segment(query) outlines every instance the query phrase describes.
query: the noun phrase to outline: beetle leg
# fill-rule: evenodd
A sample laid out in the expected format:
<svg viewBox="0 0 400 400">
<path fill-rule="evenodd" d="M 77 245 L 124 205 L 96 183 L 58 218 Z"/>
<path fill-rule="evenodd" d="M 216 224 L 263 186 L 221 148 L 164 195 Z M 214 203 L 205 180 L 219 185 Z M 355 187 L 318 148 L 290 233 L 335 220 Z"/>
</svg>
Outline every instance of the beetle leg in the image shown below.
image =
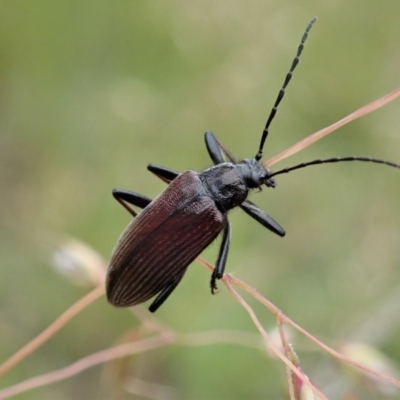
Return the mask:
<svg viewBox="0 0 400 400">
<path fill-rule="evenodd" d="M 154 313 L 165 301 L 173 291 L 179 283 L 181 280 L 186 270 L 184 270 L 181 274 L 177 275 L 174 280 L 163 289 L 151 304 L 149 307 L 149 311 Z"/>
<path fill-rule="evenodd" d="M 137 212 L 132 208 L 125 203 L 129 203 L 142 209 L 144 209 L 147 205 L 151 203 L 151 199 L 143 195 L 130 191 L 122 189 L 113 189 L 112 193 L 115 199 L 133 216 L 137 216 Z"/>
<path fill-rule="evenodd" d="M 262 210 L 253 203 L 247 200 L 240 205 L 240 206 L 246 213 L 272 232 L 282 237 L 285 236 L 285 230 L 272 218 L 268 215 Z"/>
<path fill-rule="evenodd" d="M 205 138 L 206 146 L 209 154 L 214 164 L 219 164 L 225 162 L 223 153 L 232 163 L 236 164 L 237 162 L 236 158 L 232 154 L 221 142 L 219 142 L 215 135 L 211 132 L 205 132 Z"/>
<path fill-rule="evenodd" d="M 207 150 L 210 156 L 210 157 L 215 165 L 224 162 L 224 159 L 222 151 L 216 138 L 212 132 L 206 132 L 205 135 L 205 139 Z"/>
<path fill-rule="evenodd" d="M 226 263 L 229 249 L 230 239 L 230 224 L 228 219 L 224 228 L 222 241 L 216 265 L 212 274 L 210 283 L 211 289 L 211 293 L 214 294 L 217 289 L 216 280 L 222 278 L 224 273 Z"/>
<path fill-rule="evenodd" d="M 169 183 L 177 177 L 180 173 L 174 170 L 155 164 L 148 164 L 147 169 L 151 172 L 153 173 L 165 182 Z"/>
</svg>

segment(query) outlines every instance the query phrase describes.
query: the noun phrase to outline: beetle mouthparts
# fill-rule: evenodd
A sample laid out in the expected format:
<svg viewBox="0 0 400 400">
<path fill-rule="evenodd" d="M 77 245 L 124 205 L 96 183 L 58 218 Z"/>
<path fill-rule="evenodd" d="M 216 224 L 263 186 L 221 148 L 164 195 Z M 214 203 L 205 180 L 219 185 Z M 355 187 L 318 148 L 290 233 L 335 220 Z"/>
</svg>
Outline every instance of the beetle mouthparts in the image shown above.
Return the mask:
<svg viewBox="0 0 400 400">
<path fill-rule="evenodd" d="M 268 175 L 264 178 L 263 183 L 268 187 L 270 187 L 275 188 L 277 185 L 277 183 L 273 177 L 269 177 Z"/>
</svg>

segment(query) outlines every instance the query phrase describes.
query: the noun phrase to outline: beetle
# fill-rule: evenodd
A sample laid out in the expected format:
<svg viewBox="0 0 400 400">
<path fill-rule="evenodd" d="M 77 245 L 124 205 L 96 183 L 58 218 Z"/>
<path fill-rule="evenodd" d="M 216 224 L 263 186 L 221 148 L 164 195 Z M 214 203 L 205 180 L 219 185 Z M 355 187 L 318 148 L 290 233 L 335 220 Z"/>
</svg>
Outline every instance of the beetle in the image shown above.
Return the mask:
<svg viewBox="0 0 400 400">
<path fill-rule="evenodd" d="M 119 189 L 113 189 L 113 196 L 134 218 L 122 234 L 112 254 L 106 278 L 106 291 L 109 302 L 118 307 L 127 307 L 142 303 L 157 295 L 148 310 L 155 312 L 164 302 L 180 282 L 191 262 L 222 233 L 222 240 L 215 268 L 211 276 L 210 284 L 212 294 L 217 290 L 216 281 L 223 277 L 229 249 L 231 229 L 227 213 L 233 208 L 239 207 L 251 217 L 275 234 L 281 237 L 285 236 L 285 231 L 276 221 L 246 198 L 250 189 L 259 189 L 264 185 L 271 188 L 277 186 L 274 176 L 312 165 L 345 161 L 363 161 L 381 163 L 400 168 L 397 164 L 367 157 L 339 157 L 322 160 L 314 160 L 275 172 L 260 163 L 263 153 L 263 148 L 269 132 L 270 125 L 276 114 L 278 106 L 285 94 L 286 88 L 298 63 L 310 30 L 317 18 L 313 18 L 306 28 L 294 59 L 268 118 L 262 134 L 259 149 L 254 158 L 238 161 L 226 147 L 210 132 L 205 132 L 205 144 L 210 157 L 214 165 L 201 172 L 189 170 L 181 174 L 177 171 L 154 164 L 148 164 L 148 170 L 171 184 L 154 200 L 135 192 Z M 139 215 L 129 204 L 144 209 Z"/>
</svg>

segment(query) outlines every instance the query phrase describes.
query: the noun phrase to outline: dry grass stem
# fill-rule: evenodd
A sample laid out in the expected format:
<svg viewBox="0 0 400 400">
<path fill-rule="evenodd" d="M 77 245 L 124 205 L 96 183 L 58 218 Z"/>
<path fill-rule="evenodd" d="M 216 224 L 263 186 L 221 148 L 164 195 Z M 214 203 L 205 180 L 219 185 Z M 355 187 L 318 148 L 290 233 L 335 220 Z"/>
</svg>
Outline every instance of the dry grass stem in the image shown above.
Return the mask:
<svg viewBox="0 0 400 400">
<path fill-rule="evenodd" d="M 104 289 L 103 285 L 93 290 L 75 303 L 42 332 L 14 354 L 0 366 L 0 377 L 2 376 L 24 359 L 36 350 L 53 336 L 66 324 L 79 313 L 98 298 L 104 293 Z"/>
<path fill-rule="evenodd" d="M 287 149 L 263 163 L 264 166 L 269 167 L 282 160 L 301 151 L 320 139 L 350 122 L 374 111 L 382 107 L 400 96 L 400 87 L 383 97 L 364 106 L 338 121 L 329 126 L 322 129 L 309 136 Z"/>
<path fill-rule="evenodd" d="M 291 371 L 309 387 L 312 391 L 323 399 L 328 400 L 318 389 L 307 380 L 304 380 L 304 376 L 292 362 L 283 354 L 270 337 L 267 333 L 258 319 L 256 315 L 250 306 L 233 288 L 230 283 L 230 275 L 223 279 L 224 283 L 228 289 L 238 302 L 243 306 L 250 316 L 254 324 L 257 328 L 261 334 L 268 345 L 273 351 L 286 365 Z M 283 343 L 284 349 L 287 344 Z M 291 393 L 292 398 L 293 393 Z"/>
<path fill-rule="evenodd" d="M 164 346 L 172 341 L 169 335 L 162 334 L 131 343 L 125 344 L 104 350 L 83 358 L 72 364 L 64 368 L 26 380 L 15 385 L 7 388 L 0 391 L 0 399 L 8 398 L 35 388 L 66 379 L 78 374 L 87 369 L 106 362 L 130 355 L 140 353 Z"/>
<path fill-rule="evenodd" d="M 399 387 L 400 387 L 400 381 L 397 380 L 391 377 L 377 372 L 366 367 L 365 366 L 354 361 L 328 346 L 319 340 L 308 332 L 303 328 L 298 325 L 292 320 L 285 315 L 279 311 L 279 316 L 282 320 L 290 325 L 309 339 L 317 345 L 336 358 L 342 361 L 377 377 L 385 380 Z M 270 309 L 271 303 L 267 300 L 254 289 L 249 286 L 242 281 L 229 275 L 225 275 L 223 279 L 224 283 L 229 282 L 239 286 L 243 288 L 255 298 L 277 315 L 275 310 L 278 310 L 274 305 L 272 309 Z"/>
<path fill-rule="evenodd" d="M 165 332 L 143 339 L 133 342 L 113 347 L 87 356 L 64 368 L 31 378 L 27 380 L 14 385 L 0 391 L 0 399 L 9 398 L 18 394 L 43 386 L 59 381 L 67 379 L 97 365 L 117 359 L 148 351 L 168 345 L 201 346 L 222 343 L 229 343 L 256 349 L 260 350 L 262 347 L 258 340 L 260 336 L 253 334 L 247 334 L 239 331 L 225 330 L 217 330 L 180 335 L 171 331 Z"/>
</svg>

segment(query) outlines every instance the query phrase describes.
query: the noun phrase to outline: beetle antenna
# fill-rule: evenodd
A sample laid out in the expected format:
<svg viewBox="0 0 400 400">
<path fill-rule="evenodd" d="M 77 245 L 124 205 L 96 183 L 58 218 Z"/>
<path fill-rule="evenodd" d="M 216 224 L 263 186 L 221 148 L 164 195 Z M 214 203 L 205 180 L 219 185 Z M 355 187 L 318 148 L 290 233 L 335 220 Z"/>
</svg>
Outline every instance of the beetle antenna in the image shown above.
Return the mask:
<svg viewBox="0 0 400 400">
<path fill-rule="evenodd" d="M 315 16 L 310 22 L 307 27 L 304 33 L 297 51 L 297 53 L 287 74 L 282 87 L 279 92 L 274 105 L 267 120 L 265 127 L 263 131 L 259 149 L 255 157 L 255 160 L 258 161 L 262 158 L 264 144 L 268 135 L 269 131 L 269 127 L 277 112 L 278 105 L 279 105 L 285 94 L 285 90 L 291 79 L 294 71 L 299 62 L 300 56 L 303 50 L 305 41 L 306 41 L 310 30 L 317 19 Z"/>
<path fill-rule="evenodd" d="M 385 165 L 396 168 L 400 168 L 400 165 L 393 162 L 367 157 L 347 156 L 349 157 L 338 157 L 327 159 L 319 159 L 303 163 L 287 168 L 272 173 L 267 177 L 270 178 L 279 174 L 288 173 L 292 171 L 314 165 L 329 163 L 333 163 L 345 161 L 356 161 L 371 162 Z"/>
</svg>

